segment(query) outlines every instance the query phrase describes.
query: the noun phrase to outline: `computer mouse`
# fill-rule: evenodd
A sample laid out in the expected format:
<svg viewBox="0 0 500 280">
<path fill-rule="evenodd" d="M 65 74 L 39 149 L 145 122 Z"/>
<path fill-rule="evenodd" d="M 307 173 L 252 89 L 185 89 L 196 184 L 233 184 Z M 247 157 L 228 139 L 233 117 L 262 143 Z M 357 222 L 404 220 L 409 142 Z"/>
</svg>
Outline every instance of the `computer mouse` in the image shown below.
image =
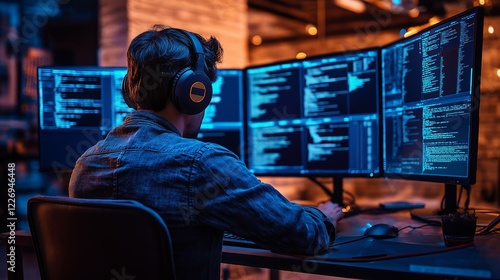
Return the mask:
<svg viewBox="0 0 500 280">
<path fill-rule="evenodd" d="M 396 227 L 388 224 L 380 223 L 381 224 L 376 224 L 366 229 L 364 233 L 364 236 L 368 236 L 379 239 L 393 238 L 398 236 L 399 229 Z"/>
</svg>

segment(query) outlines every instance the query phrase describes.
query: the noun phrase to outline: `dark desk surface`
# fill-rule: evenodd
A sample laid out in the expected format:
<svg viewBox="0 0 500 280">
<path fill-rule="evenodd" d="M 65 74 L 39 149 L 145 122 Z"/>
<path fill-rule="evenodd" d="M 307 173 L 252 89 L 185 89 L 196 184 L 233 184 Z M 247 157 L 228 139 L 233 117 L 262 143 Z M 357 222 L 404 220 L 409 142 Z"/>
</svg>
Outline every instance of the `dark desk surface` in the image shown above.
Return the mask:
<svg viewBox="0 0 500 280">
<path fill-rule="evenodd" d="M 415 229 L 409 228 L 401 230 L 396 238 L 379 240 L 371 238 L 367 238 L 335 247 L 328 253 L 311 256 L 293 256 L 275 253 L 265 250 L 228 246 L 224 246 L 222 260 L 226 263 L 298 272 L 356 278 L 375 278 L 428 279 L 500 279 L 500 236 L 499 232 L 475 237 L 474 245 L 461 248 L 446 247 L 443 242 L 441 228 L 437 226 L 427 226 Z M 350 217 L 341 221 L 338 226 L 339 230 L 336 243 L 352 240 L 362 236 L 365 229 L 370 225 L 381 223 L 387 223 L 402 228 L 409 226 L 420 226 L 424 224 L 411 218 L 408 211 L 379 215 L 367 215 L 363 214 Z M 492 220 L 495 216 L 483 215 L 478 224 Z M 379 259 L 365 260 L 358 259 L 367 256 L 386 256 Z M 424 255 L 411 256 L 416 253 Z"/>
</svg>

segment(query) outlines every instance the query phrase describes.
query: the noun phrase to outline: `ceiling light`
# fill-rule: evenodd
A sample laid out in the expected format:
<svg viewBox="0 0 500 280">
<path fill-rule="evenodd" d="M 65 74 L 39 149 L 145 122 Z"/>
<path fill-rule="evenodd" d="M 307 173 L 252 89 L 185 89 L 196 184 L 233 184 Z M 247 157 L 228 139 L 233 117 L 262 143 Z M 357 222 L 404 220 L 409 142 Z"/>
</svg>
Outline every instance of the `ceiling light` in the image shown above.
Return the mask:
<svg viewBox="0 0 500 280">
<path fill-rule="evenodd" d="M 351 11 L 355 13 L 361 14 L 365 12 L 366 11 L 366 7 L 364 3 L 362 1 L 356 0 L 333 0 L 334 3 L 338 6 L 347 10 Z"/>
<path fill-rule="evenodd" d="M 489 34 L 493 34 L 494 32 L 494 28 L 491 24 L 488 28 L 488 32 Z"/>
</svg>

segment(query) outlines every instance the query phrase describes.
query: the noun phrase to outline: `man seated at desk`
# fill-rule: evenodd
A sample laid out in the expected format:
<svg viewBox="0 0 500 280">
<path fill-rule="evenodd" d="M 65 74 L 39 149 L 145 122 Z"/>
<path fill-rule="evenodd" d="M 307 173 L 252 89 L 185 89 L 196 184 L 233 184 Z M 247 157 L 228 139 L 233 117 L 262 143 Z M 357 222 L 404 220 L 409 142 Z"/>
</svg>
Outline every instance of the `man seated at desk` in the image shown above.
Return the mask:
<svg viewBox="0 0 500 280">
<path fill-rule="evenodd" d="M 71 197 L 134 199 L 157 211 L 164 218 L 172 237 L 175 267 L 178 279 L 219 279 L 223 231 L 229 231 L 250 239 L 267 248 L 290 253 L 313 254 L 327 248 L 335 240 L 336 222 L 344 216 L 340 207 L 330 202 L 321 204 L 317 208 L 300 206 L 290 202 L 272 186 L 257 179 L 233 153 L 221 146 L 196 140 L 204 114 L 212 95 L 212 84 L 216 79 L 216 64 L 221 62 L 223 50 L 217 39 L 212 36 L 207 40 L 199 35 L 180 29 L 156 26 L 132 39 L 127 54 L 128 72 L 124 80 L 124 97 L 128 105 L 137 109 L 125 119 L 122 125 L 112 130 L 107 137 L 85 152 L 77 162 L 70 181 L 69 192 Z"/>
</svg>

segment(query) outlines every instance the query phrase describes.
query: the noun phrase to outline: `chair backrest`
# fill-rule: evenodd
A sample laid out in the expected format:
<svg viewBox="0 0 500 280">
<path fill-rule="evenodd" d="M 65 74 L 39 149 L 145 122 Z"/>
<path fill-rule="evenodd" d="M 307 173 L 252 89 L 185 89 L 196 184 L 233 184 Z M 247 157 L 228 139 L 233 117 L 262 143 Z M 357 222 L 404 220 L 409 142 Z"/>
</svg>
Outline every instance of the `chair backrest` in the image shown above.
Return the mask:
<svg viewBox="0 0 500 280">
<path fill-rule="evenodd" d="M 35 248 L 42 280 L 93 279 L 119 280 L 124 279 L 175 279 L 171 241 L 167 226 L 158 214 L 151 209 L 135 201 L 129 200 L 95 199 L 86 199 L 62 197 L 36 196 L 28 199 L 28 220 Z"/>
</svg>

